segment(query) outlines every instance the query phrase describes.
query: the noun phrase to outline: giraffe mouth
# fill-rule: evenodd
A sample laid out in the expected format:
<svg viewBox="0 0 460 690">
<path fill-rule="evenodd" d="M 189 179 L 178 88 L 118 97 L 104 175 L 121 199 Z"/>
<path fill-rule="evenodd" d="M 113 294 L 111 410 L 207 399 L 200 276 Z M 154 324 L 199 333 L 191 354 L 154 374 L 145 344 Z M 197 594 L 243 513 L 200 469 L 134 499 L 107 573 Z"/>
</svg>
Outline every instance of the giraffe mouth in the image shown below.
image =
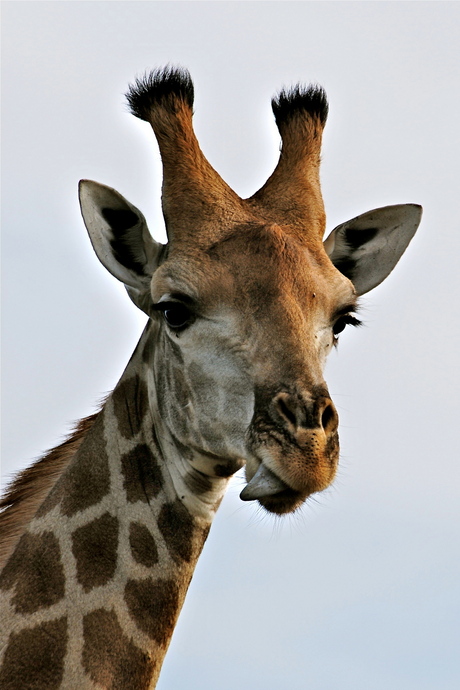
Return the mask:
<svg viewBox="0 0 460 690">
<path fill-rule="evenodd" d="M 306 497 L 306 495 L 291 488 L 265 465 L 262 461 L 255 474 L 240 494 L 241 500 L 246 501 L 258 500 L 261 505 L 269 512 L 280 514 L 288 513 L 293 511 L 302 504 Z"/>
<path fill-rule="evenodd" d="M 255 474 L 240 494 L 241 500 L 248 501 L 275 495 L 290 488 L 285 483 L 262 462 L 261 462 Z"/>
</svg>

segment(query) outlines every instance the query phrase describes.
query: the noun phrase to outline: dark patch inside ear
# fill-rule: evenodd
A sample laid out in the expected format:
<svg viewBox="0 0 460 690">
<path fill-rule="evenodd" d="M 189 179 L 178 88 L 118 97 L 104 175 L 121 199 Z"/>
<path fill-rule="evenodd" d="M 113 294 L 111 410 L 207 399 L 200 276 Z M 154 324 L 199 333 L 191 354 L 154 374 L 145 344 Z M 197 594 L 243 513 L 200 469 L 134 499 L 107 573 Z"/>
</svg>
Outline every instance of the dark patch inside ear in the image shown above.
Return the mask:
<svg viewBox="0 0 460 690">
<path fill-rule="evenodd" d="M 376 236 L 378 232 L 378 228 L 372 228 L 360 229 L 348 228 L 345 233 L 346 237 L 346 241 L 349 246 L 354 250 L 358 249 L 361 245 L 365 244 L 370 241 Z"/>
<path fill-rule="evenodd" d="M 136 213 L 129 209 L 114 209 L 109 207 L 101 209 L 102 216 L 109 224 L 114 233 L 120 233 L 136 225 L 140 221 Z"/>
<path fill-rule="evenodd" d="M 139 218 L 137 214 L 129 209 L 115 209 L 107 207 L 100 210 L 102 215 L 109 225 L 112 231 L 113 237 L 110 241 L 114 256 L 121 265 L 139 275 L 146 275 L 144 268 L 144 263 L 140 260 L 140 256 L 143 252 L 141 243 L 142 239 L 134 232 L 128 233 L 129 230 L 139 224 Z"/>
<path fill-rule="evenodd" d="M 347 257 L 343 257 L 334 261 L 334 265 L 339 271 L 353 282 L 354 272 L 356 266 L 356 262 L 351 258 Z"/>
<path fill-rule="evenodd" d="M 296 114 L 306 113 L 311 116 L 319 118 L 320 122 L 324 126 L 326 122 L 328 114 L 328 103 L 326 94 L 323 88 L 318 85 L 310 85 L 307 88 L 299 84 L 289 90 L 283 89 L 272 101 L 272 107 L 277 125 L 289 119 Z"/>
</svg>

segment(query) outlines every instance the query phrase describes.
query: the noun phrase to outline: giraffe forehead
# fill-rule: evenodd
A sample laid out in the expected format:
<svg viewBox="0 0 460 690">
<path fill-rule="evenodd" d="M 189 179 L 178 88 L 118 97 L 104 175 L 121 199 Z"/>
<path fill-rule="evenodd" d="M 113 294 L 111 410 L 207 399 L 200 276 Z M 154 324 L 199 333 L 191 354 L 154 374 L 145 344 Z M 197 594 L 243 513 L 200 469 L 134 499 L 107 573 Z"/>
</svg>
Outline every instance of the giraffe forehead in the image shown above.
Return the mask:
<svg viewBox="0 0 460 690">
<path fill-rule="evenodd" d="M 222 305 L 237 302 L 240 306 L 242 300 L 249 304 L 269 303 L 281 299 L 284 303 L 299 302 L 306 305 L 312 301 L 315 306 L 328 308 L 330 303 L 349 300 L 353 293 L 352 285 L 333 266 L 326 255 L 321 242 L 307 246 L 285 232 L 278 226 L 246 224 L 236 228 L 226 236 L 208 246 L 194 252 L 172 251 L 169 259 L 159 270 L 153 280 L 153 297 L 158 299 L 165 293 L 184 292 L 206 308 L 214 304 Z"/>
</svg>

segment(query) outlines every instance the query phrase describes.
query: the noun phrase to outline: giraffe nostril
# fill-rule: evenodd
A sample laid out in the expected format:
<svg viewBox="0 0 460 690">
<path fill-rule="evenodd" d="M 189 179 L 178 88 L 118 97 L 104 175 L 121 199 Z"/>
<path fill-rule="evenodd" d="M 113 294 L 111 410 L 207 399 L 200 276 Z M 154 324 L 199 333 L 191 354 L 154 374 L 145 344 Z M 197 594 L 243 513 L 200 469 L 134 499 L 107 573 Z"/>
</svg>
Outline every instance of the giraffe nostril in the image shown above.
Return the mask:
<svg viewBox="0 0 460 690">
<path fill-rule="evenodd" d="M 288 397 L 280 395 L 277 400 L 278 410 L 282 417 L 284 417 L 288 422 L 294 426 L 297 426 L 297 417 L 295 412 L 292 408 L 288 403 Z"/>
<path fill-rule="evenodd" d="M 333 405 L 332 402 L 327 402 L 322 412 L 321 417 L 321 425 L 325 432 L 332 431 L 337 425 L 337 414 Z"/>
<path fill-rule="evenodd" d="M 294 395 L 284 392 L 279 392 L 274 399 L 274 405 L 275 417 L 278 423 L 281 419 L 283 423 L 292 432 L 296 433 L 303 429 L 322 428 L 327 435 L 336 431 L 338 424 L 338 416 L 333 403 L 329 397 L 323 394 L 317 397 L 313 397 Z"/>
</svg>

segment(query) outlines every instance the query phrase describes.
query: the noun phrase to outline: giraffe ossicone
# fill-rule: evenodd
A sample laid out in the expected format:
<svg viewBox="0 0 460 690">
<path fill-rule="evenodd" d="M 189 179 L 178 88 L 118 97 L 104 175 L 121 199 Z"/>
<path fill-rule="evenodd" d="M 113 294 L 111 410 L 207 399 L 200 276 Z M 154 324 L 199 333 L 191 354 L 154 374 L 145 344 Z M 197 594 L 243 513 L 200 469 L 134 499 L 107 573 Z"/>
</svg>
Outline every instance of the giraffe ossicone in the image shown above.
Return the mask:
<svg viewBox="0 0 460 690">
<path fill-rule="evenodd" d="M 15 479 L 3 500 L 0 521 L 3 568 L 0 575 L 0 686 L 5 689 L 104 688 L 137 690 L 154 687 L 195 566 L 230 477 L 244 465 L 248 482 L 240 498 L 257 501 L 270 512 L 280 514 L 295 511 L 311 494 L 325 489 L 334 478 L 339 454 L 337 414 L 323 377 L 324 361 L 346 325 L 356 325 L 357 297 L 379 284 L 389 274 L 408 245 L 420 222 L 421 207 L 412 203 L 373 210 L 337 227 L 323 244 L 325 217 L 319 180 L 321 138 L 329 107 L 321 87 L 297 87 L 276 97 L 272 104 L 283 145 L 277 167 L 262 188 L 249 199 L 242 199 L 222 180 L 203 155 L 192 128 L 193 85 L 187 71 L 167 67 L 138 80 L 127 93 L 132 113 L 150 123 L 159 146 L 163 167 L 162 204 L 169 241 L 164 247 L 151 237 L 143 214 L 113 188 L 87 180 L 80 182 L 80 200 L 83 217 L 96 253 L 103 265 L 125 285 L 131 300 L 148 315 L 148 324 L 120 381 L 97 414 L 81 421 L 71 437 Z"/>
</svg>

